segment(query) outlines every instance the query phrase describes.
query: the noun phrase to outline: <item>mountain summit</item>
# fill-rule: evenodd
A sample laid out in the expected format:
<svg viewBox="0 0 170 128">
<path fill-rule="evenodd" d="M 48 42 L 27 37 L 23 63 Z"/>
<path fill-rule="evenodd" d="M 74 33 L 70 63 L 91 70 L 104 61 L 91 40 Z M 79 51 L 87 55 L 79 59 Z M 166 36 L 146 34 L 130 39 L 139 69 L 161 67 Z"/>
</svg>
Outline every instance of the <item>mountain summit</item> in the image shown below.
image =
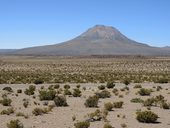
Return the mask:
<svg viewBox="0 0 170 128">
<path fill-rule="evenodd" d="M 100 55 L 170 55 L 170 50 L 154 47 L 152 47 L 146 44 L 140 43 L 137 42 L 130 39 L 123 35 L 120 31 L 113 27 L 109 26 L 100 25 L 96 25 L 88 30 L 77 37 L 69 41 L 57 44 L 52 45 L 35 47 L 22 49 L 19 50 L 14 52 L 14 54 L 27 55 L 72 55 Z"/>
</svg>

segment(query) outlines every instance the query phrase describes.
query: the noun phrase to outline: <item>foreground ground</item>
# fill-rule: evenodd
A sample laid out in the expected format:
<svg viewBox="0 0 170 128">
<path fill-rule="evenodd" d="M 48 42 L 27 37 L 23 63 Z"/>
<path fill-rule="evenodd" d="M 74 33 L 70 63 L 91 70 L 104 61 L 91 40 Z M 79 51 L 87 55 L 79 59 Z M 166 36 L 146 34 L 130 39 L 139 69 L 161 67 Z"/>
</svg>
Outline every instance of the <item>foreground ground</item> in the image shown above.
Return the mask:
<svg viewBox="0 0 170 128">
<path fill-rule="evenodd" d="M 122 108 L 114 108 L 109 113 L 107 117 L 108 122 L 115 128 L 122 128 L 124 125 L 128 128 L 170 128 L 170 109 L 163 109 L 159 107 L 153 106 L 149 108 L 144 106 L 140 103 L 132 103 L 130 100 L 133 98 L 140 98 L 144 100 L 151 97 L 157 96 L 161 94 L 166 99 L 169 104 L 170 100 L 170 84 L 163 84 L 145 83 L 141 84 L 143 88 L 148 88 L 153 90 L 150 96 L 140 96 L 137 92 L 141 89 L 133 87 L 137 84 L 132 84 L 128 85 L 129 90 L 122 90 L 126 85 L 118 83 L 113 87 L 118 89 L 118 94 L 115 95 L 112 91 L 114 89 L 105 89 L 111 93 L 111 98 L 99 99 L 98 108 L 87 108 L 84 104 L 86 100 L 89 96 L 94 96 L 95 92 L 99 92 L 98 86 L 102 84 L 80 84 L 80 89 L 82 93 L 81 97 L 66 96 L 67 101 L 68 105 L 67 107 L 55 107 L 47 114 L 36 116 L 32 114 L 33 109 L 37 107 L 42 108 L 46 107 L 51 104 L 53 104 L 53 101 L 47 101 L 48 105 L 44 103 L 46 101 L 40 101 L 39 96 L 39 92 L 43 87 L 44 86 L 46 90 L 52 84 L 46 84 L 36 85 L 36 90 L 34 95 L 25 95 L 24 90 L 30 86 L 27 84 L 13 84 L 15 85 L 4 84 L 0 85 L 0 95 L 2 100 L 2 95 L 6 94 L 12 101 L 11 106 L 4 106 L 0 104 L 0 112 L 3 110 L 8 108 L 12 106 L 14 109 L 14 113 L 7 115 L 0 115 L 0 128 L 6 128 L 6 124 L 11 120 L 15 119 L 19 119 L 23 123 L 25 128 L 74 128 L 74 124 L 78 121 L 83 121 L 87 119 L 87 115 L 93 112 L 97 109 L 102 110 L 104 109 L 104 104 L 108 102 L 112 103 L 118 101 L 123 101 L 124 103 Z M 159 116 L 157 123 L 139 123 L 136 119 L 136 111 L 142 110 L 150 109 L 154 112 Z M 106 121 L 102 120 L 100 121 L 90 122 L 90 128 L 102 128 Z M 5 87 L 11 87 L 14 91 L 9 93 L 9 92 L 2 90 Z M 23 99 L 27 99 L 29 102 L 27 109 L 23 105 Z M 76 88 L 77 84 L 68 84 L 72 87 L 69 90 L 72 92 L 74 88 Z M 60 88 L 61 94 L 63 94 L 64 86 L 66 84 L 60 84 Z M 24 113 L 25 117 L 21 116 L 15 116 L 19 112 Z M 22 93 L 17 93 L 18 88 L 22 90 Z M 158 86 L 163 88 L 157 91 L 157 89 Z M 72 117 L 76 117 L 75 121 Z M 57 91 L 58 89 L 54 89 Z"/>
</svg>

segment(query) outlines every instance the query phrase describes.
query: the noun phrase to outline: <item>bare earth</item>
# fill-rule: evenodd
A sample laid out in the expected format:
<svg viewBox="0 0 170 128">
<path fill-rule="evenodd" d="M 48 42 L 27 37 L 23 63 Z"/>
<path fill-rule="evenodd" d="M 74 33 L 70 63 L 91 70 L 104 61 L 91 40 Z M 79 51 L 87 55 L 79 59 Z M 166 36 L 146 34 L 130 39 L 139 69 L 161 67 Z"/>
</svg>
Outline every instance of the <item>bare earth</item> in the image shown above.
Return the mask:
<svg viewBox="0 0 170 128">
<path fill-rule="evenodd" d="M 80 88 L 82 92 L 82 97 L 72 97 L 66 96 L 69 107 L 54 107 L 52 111 L 47 114 L 36 116 L 32 115 L 32 110 L 37 107 L 47 107 L 43 105 L 44 101 L 40 101 L 38 95 L 39 95 L 38 91 L 42 85 L 46 88 L 48 88 L 49 84 L 36 85 L 36 94 L 33 95 L 37 97 L 34 100 L 33 96 L 24 95 L 24 90 L 30 85 L 24 84 L 12 84 L 14 85 L 6 84 L 2 84 L 0 87 L 0 95 L 8 92 L 1 90 L 5 87 L 11 87 L 15 91 L 7 96 L 12 99 L 12 106 L 15 110 L 14 114 L 8 115 L 0 115 L 0 128 L 6 128 L 6 124 L 13 119 L 19 119 L 23 123 L 25 128 L 74 128 L 74 123 L 78 121 L 83 121 L 87 118 L 87 114 L 93 112 L 97 109 L 103 110 L 104 106 L 104 103 L 108 102 L 123 101 L 124 103 L 123 108 L 118 109 L 114 108 L 113 111 L 110 111 L 107 118 L 112 126 L 116 128 L 121 128 L 121 124 L 126 124 L 128 128 L 170 128 L 170 109 L 166 110 L 159 107 L 151 107 L 151 111 L 159 115 L 158 122 L 160 123 L 151 124 L 139 123 L 136 119 L 136 110 L 147 110 L 147 108 L 143 106 L 139 103 L 131 103 L 130 101 L 132 98 L 139 97 L 142 99 L 146 99 L 150 97 L 156 96 L 160 94 L 164 96 L 168 103 L 170 102 L 170 84 L 164 84 L 144 83 L 140 85 L 145 88 L 151 88 L 154 92 L 151 93 L 151 96 L 140 96 L 136 93 L 139 89 L 132 88 L 137 84 L 132 84 L 128 85 L 130 91 L 120 91 L 121 88 L 126 87 L 123 84 L 117 83 L 115 87 L 119 90 L 119 95 L 122 94 L 123 98 L 118 97 L 120 96 L 115 96 L 112 92 L 113 89 L 108 89 L 111 93 L 111 98 L 101 99 L 99 101 L 98 108 L 86 108 L 84 104 L 86 99 L 90 96 L 94 95 L 95 92 L 98 91 L 98 86 L 102 84 L 87 84 L 80 84 L 81 86 Z M 90 128 L 103 128 L 105 122 L 103 121 L 90 122 Z M 23 98 L 29 99 L 30 103 L 27 109 L 23 107 Z M 16 114 L 18 112 L 22 112 L 30 117 L 27 120 L 23 117 L 17 117 Z M 22 89 L 23 92 L 16 97 L 17 89 Z M 0 112 L 9 107 L 6 107 L 0 104 Z M 158 91 L 152 86 L 158 87 L 156 86 L 160 86 L 164 89 Z M 76 87 L 77 84 L 68 84 L 71 86 L 71 90 Z M 72 118 L 75 114 L 77 120 L 73 121 Z M 64 84 L 60 84 L 60 88 L 63 88 Z M 40 104 L 35 106 L 34 101 Z M 49 101 L 49 104 L 53 104 L 53 101 Z M 81 88 L 86 87 L 85 91 Z M 126 118 L 121 118 L 124 116 Z M 117 117 L 118 114 L 120 117 Z"/>
</svg>

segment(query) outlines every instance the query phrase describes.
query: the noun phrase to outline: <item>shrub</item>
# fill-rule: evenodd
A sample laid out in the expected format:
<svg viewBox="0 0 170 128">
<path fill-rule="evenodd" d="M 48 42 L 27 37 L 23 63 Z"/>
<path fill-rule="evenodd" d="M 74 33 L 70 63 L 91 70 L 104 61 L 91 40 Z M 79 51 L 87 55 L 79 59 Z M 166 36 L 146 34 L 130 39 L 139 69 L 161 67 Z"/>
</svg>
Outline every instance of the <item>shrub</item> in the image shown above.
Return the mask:
<svg viewBox="0 0 170 128">
<path fill-rule="evenodd" d="M 105 88 L 105 86 L 103 85 L 101 85 L 99 86 L 98 87 L 99 90 L 104 90 Z"/>
<path fill-rule="evenodd" d="M 24 91 L 25 94 L 28 95 L 34 95 L 34 92 L 36 88 L 34 85 L 30 85 L 29 88 Z"/>
<path fill-rule="evenodd" d="M 142 86 L 138 84 L 139 85 L 135 85 L 134 88 L 142 88 Z"/>
<path fill-rule="evenodd" d="M 4 98 L 1 100 L 0 99 L 0 103 L 4 106 L 10 106 L 12 101 L 12 100 L 6 97 Z"/>
<path fill-rule="evenodd" d="M 102 113 L 98 108 L 95 112 L 88 114 L 89 119 L 88 120 L 89 122 L 100 121 L 103 117 Z"/>
<path fill-rule="evenodd" d="M 96 96 L 98 96 L 100 98 L 110 98 L 111 96 L 110 92 L 106 90 L 102 90 L 104 91 L 98 92 L 97 91 Z"/>
<path fill-rule="evenodd" d="M 34 84 L 43 84 L 45 82 L 41 79 L 36 79 L 34 82 Z"/>
<path fill-rule="evenodd" d="M 19 89 L 18 88 L 17 93 L 22 93 L 22 91 L 23 90 Z"/>
<path fill-rule="evenodd" d="M 130 102 L 135 103 L 143 103 L 143 100 L 140 98 L 134 98 L 130 100 L 132 101 Z"/>
<path fill-rule="evenodd" d="M 107 124 L 104 124 L 103 128 L 113 128 L 112 125 L 108 124 L 110 123 L 105 123 Z"/>
<path fill-rule="evenodd" d="M 72 95 L 71 91 L 69 89 L 65 89 L 64 91 L 64 95 Z"/>
<path fill-rule="evenodd" d="M 149 89 L 142 88 L 137 92 L 142 96 L 150 96 L 151 92 L 151 90 Z"/>
<path fill-rule="evenodd" d="M 2 110 L 1 113 L 1 115 L 9 115 L 13 113 L 14 113 L 14 109 L 12 107 L 5 110 Z"/>
<path fill-rule="evenodd" d="M 96 96 L 90 96 L 88 97 L 90 98 L 86 99 L 85 104 L 86 107 L 97 107 L 98 105 L 99 98 Z"/>
<path fill-rule="evenodd" d="M 66 99 L 64 96 L 57 96 L 54 98 L 54 102 L 56 106 L 68 106 Z"/>
<path fill-rule="evenodd" d="M 116 88 L 114 88 L 112 92 L 115 94 L 118 93 L 118 89 Z"/>
<path fill-rule="evenodd" d="M 130 84 L 130 80 L 126 79 L 124 81 L 123 79 L 123 83 L 126 85 L 129 85 Z"/>
<path fill-rule="evenodd" d="M 61 87 L 59 86 L 61 85 L 57 84 L 55 86 L 54 84 L 54 89 L 59 89 Z"/>
<path fill-rule="evenodd" d="M 7 127 L 10 128 L 24 128 L 23 124 L 18 120 L 11 120 L 8 124 L 7 122 Z"/>
<path fill-rule="evenodd" d="M 64 85 L 65 90 L 66 89 L 70 89 L 70 85 Z"/>
<path fill-rule="evenodd" d="M 145 106 L 153 106 L 154 102 L 155 104 L 155 99 L 153 98 L 149 98 L 147 99 L 143 102 L 144 107 Z"/>
<path fill-rule="evenodd" d="M 3 87 L 5 88 L 1 89 L 9 92 L 13 92 L 12 88 L 10 87 Z"/>
<path fill-rule="evenodd" d="M 42 90 L 40 91 L 39 92 L 39 97 L 41 101 L 44 100 L 53 100 L 55 98 L 56 92 L 55 90 Z"/>
<path fill-rule="evenodd" d="M 161 108 L 166 109 L 170 109 L 170 104 L 166 103 L 167 102 L 162 102 L 160 106 Z"/>
<path fill-rule="evenodd" d="M 123 101 L 118 101 L 120 102 L 114 102 L 113 105 L 114 108 L 122 108 L 123 104 Z"/>
<path fill-rule="evenodd" d="M 24 101 L 23 105 L 26 109 L 28 107 L 29 103 L 28 99 L 24 99 L 23 101 Z"/>
<path fill-rule="evenodd" d="M 78 88 L 80 88 L 80 85 L 75 86 Z"/>
<path fill-rule="evenodd" d="M 86 121 L 82 121 L 84 122 L 78 122 L 74 124 L 75 128 L 89 128 L 90 127 L 90 123 Z"/>
<path fill-rule="evenodd" d="M 106 86 L 108 87 L 106 88 L 114 88 L 115 86 L 114 82 L 108 82 Z"/>
<path fill-rule="evenodd" d="M 73 93 L 73 97 L 80 97 L 81 95 L 81 91 L 77 88 L 75 89 L 74 89 Z"/>
<path fill-rule="evenodd" d="M 168 79 L 166 78 L 160 78 L 155 82 L 158 83 L 163 83 L 161 84 L 165 83 L 168 83 Z"/>
<path fill-rule="evenodd" d="M 108 111 L 111 111 L 113 107 L 113 104 L 109 102 L 104 104 L 104 108 Z"/>
<path fill-rule="evenodd" d="M 24 113 L 20 112 L 16 113 L 16 116 L 20 116 L 24 117 L 26 115 Z"/>
<path fill-rule="evenodd" d="M 40 108 L 36 108 L 32 111 L 33 115 L 38 116 L 39 115 L 46 114 L 50 111 L 46 108 L 42 108 L 44 109 Z"/>
<path fill-rule="evenodd" d="M 155 123 L 157 121 L 158 117 L 158 115 L 153 112 L 149 111 L 144 111 L 142 112 L 138 112 L 136 113 L 137 115 L 136 119 L 140 122 L 147 123 Z"/>
</svg>

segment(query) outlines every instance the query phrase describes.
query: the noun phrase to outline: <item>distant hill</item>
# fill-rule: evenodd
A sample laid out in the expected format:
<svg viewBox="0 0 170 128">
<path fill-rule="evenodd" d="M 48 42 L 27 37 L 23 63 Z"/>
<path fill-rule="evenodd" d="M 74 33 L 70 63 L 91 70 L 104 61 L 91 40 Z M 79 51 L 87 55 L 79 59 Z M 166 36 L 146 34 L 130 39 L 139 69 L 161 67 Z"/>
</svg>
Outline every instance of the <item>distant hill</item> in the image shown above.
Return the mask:
<svg viewBox="0 0 170 128">
<path fill-rule="evenodd" d="M 16 51 L 16 49 L 0 49 L 0 54 L 4 53 L 8 53 Z"/>
<path fill-rule="evenodd" d="M 22 49 L 12 52 L 13 54 L 22 55 L 67 55 L 71 56 L 86 55 L 170 55 L 170 51 L 169 48 L 164 48 L 152 47 L 146 44 L 140 43 L 130 39 L 122 34 L 122 33 L 115 28 L 113 27 L 101 25 L 96 25 L 72 40 L 57 44 L 44 46 L 34 47 Z"/>
</svg>

